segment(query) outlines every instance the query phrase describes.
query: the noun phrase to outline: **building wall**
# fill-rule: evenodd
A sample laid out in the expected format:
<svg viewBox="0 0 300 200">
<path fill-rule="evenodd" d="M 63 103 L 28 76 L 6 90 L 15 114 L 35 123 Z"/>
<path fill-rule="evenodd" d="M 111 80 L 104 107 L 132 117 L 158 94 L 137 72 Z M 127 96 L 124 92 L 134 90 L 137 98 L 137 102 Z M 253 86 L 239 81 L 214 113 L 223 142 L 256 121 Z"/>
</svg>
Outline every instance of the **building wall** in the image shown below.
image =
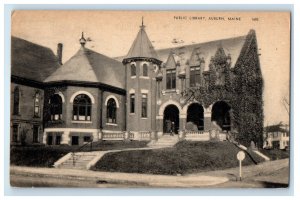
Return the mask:
<svg viewBox="0 0 300 200">
<path fill-rule="evenodd" d="M 11 114 L 11 141 L 13 141 L 12 137 L 13 133 L 13 125 L 16 124 L 18 125 L 18 140 L 17 144 L 21 142 L 21 132 L 22 132 L 26 133 L 26 137 L 25 141 L 28 145 L 33 143 L 33 128 L 34 126 L 38 126 L 39 131 L 38 136 L 38 142 L 39 144 L 42 140 L 43 132 L 42 120 L 43 110 L 43 99 L 44 91 L 41 89 L 24 85 L 18 84 L 11 82 L 11 100 L 10 98 L 11 104 L 10 110 Z M 13 111 L 14 99 L 14 91 L 15 87 L 19 87 L 19 113 L 18 115 L 14 115 Z M 39 116 L 38 117 L 34 116 L 34 101 L 35 95 L 38 91 L 40 95 L 40 100 L 39 104 L 40 108 Z"/>
<path fill-rule="evenodd" d="M 136 76 L 131 77 L 131 72 L 130 68 L 133 63 L 129 63 L 126 65 L 127 69 L 126 71 L 127 75 L 127 118 L 127 130 L 132 132 L 145 131 L 155 131 L 155 112 L 155 106 L 156 100 L 155 102 L 156 88 L 156 82 L 154 78 L 155 76 L 155 69 L 157 66 L 150 62 L 138 61 L 133 64 L 136 64 Z M 147 118 L 141 118 L 142 110 L 142 93 L 147 94 Z M 130 94 L 135 93 L 135 113 L 130 113 Z M 142 67 L 145 62 L 148 66 L 148 76 L 143 78 L 142 74 Z"/>
<path fill-rule="evenodd" d="M 125 115 L 126 109 L 125 111 L 126 106 L 125 102 L 126 98 L 124 95 L 116 94 L 111 92 L 105 91 L 103 93 L 103 105 L 102 110 L 103 108 L 102 117 L 102 124 L 103 130 L 120 131 L 125 131 L 126 123 L 125 118 L 126 116 Z M 107 122 L 107 105 L 105 105 L 106 103 L 110 98 L 114 98 L 117 99 L 116 104 L 117 102 L 116 120 L 116 124 L 110 123 Z M 102 92 L 100 91 L 99 91 L 100 93 Z"/>
<path fill-rule="evenodd" d="M 88 87 L 70 86 L 69 85 L 58 93 L 63 96 L 62 123 L 55 123 L 55 121 L 48 124 L 45 130 L 43 142 L 47 144 L 48 136 L 52 135 L 54 139 L 57 136 L 61 136 L 61 144 L 72 144 L 72 136 L 79 136 L 79 145 L 84 144 L 83 137 L 85 136 L 89 136 L 95 141 L 101 140 L 101 131 L 110 131 L 112 132 L 125 131 L 125 97 L 126 96 L 106 91 L 103 91 L 98 88 Z M 79 121 L 73 120 L 73 101 L 75 97 L 80 94 L 85 94 L 89 96 L 92 102 L 91 107 L 91 121 Z M 117 105 L 118 107 L 116 112 L 117 120 L 116 118 L 117 124 L 107 123 L 107 113 L 106 100 L 112 97 L 117 100 Z M 56 144 L 56 139 L 53 140 L 52 144 Z"/>
</svg>

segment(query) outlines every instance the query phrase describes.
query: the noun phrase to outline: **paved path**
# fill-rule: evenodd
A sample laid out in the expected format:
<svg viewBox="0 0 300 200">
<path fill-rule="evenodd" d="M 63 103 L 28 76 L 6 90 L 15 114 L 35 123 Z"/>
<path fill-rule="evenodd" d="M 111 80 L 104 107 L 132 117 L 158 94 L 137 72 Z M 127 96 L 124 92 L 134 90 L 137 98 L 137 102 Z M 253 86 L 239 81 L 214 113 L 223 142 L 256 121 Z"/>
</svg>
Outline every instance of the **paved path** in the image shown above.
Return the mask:
<svg viewBox="0 0 300 200">
<path fill-rule="evenodd" d="M 49 168 L 41 168 L 25 167 L 11 166 L 10 172 L 12 176 L 27 176 L 28 178 L 33 177 L 47 178 L 68 179 L 85 180 L 88 182 L 105 182 L 114 184 L 115 183 L 123 184 L 136 185 L 148 187 L 197 187 L 214 185 L 223 183 L 229 180 L 227 177 L 218 177 L 201 175 L 189 176 L 178 176 L 158 175 L 142 174 L 132 173 L 98 172 L 86 170 L 65 169 Z"/>
<path fill-rule="evenodd" d="M 280 159 L 282 160 L 269 161 L 261 163 L 257 165 L 253 165 L 245 166 L 242 167 L 242 175 L 243 179 L 264 180 L 265 181 L 277 183 L 288 183 L 288 176 L 283 178 L 279 178 L 275 176 L 277 172 L 284 169 L 289 168 L 289 159 Z M 238 167 L 234 168 L 229 168 L 229 169 L 213 171 L 197 173 L 195 174 L 190 174 L 186 176 L 202 175 L 204 174 L 208 176 L 226 177 L 230 180 L 232 181 L 236 181 L 238 179 L 239 175 L 239 168 Z M 275 175 L 273 176 L 269 176 L 273 174 Z"/>
<path fill-rule="evenodd" d="M 142 187 L 208 187 L 221 185 L 228 181 L 235 182 L 237 178 L 238 168 L 232 168 L 224 170 L 213 171 L 190 174 L 182 176 L 156 175 L 131 173 L 103 172 L 84 170 L 67 169 L 45 168 L 11 166 L 10 171 L 12 177 L 28 177 L 28 179 L 41 179 L 45 180 L 49 179 L 54 180 L 75 181 L 83 183 L 82 185 L 70 185 L 73 187 L 98 187 L 96 183 L 106 183 L 108 187 L 117 187 L 122 185 Z M 289 159 L 282 159 L 284 160 L 271 161 L 262 163 L 262 164 L 243 167 L 243 180 L 260 181 L 278 183 L 288 183 L 288 177 L 279 178 L 271 174 L 276 174 L 276 172 L 282 170 L 286 171 L 289 165 Z M 240 184 L 236 182 L 238 186 Z"/>
</svg>

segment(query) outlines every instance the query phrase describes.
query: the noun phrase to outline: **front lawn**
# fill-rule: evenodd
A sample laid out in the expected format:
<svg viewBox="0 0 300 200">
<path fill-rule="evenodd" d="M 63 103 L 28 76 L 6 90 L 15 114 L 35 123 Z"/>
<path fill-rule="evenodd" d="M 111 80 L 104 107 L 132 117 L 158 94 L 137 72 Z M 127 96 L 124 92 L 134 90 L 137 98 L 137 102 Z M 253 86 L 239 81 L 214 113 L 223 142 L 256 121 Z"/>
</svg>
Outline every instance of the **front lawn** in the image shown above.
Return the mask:
<svg viewBox="0 0 300 200">
<path fill-rule="evenodd" d="M 50 167 L 60 158 L 65 155 L 70 151 L 66 149 L 58 149 L 54 147 L 36 146 L 31 146 L 29 147 L 12 147 L 10 151 L 10 164 L 13 165 L 21 166 L 42 167 Z"/>
<path fill-rule="evenodd" d="M 260 152 L 267 156 L 272 160 L 275 160 L 289 158 L 290 156 L 290 152 L 288 150 L 272 149 L 263 149 L 261 150 L 260 151 Z"/>
<path fill-rule="evenodd" d="M 60 158 L 70 152 L 75 151 L 90 151 L 90 145 L 86 146 L 79 150 L 79 146 L 59 145 L 61 146 L 15 146 L 11 147 L 10 154 L 10 161 L 11 165 L 23 166 L 40 167 L 50 167 Z M 133 141 L 101 141 L 99 142 L 94 142 L 92 146 L 92 151 L 101 151 L 117 149 L 132 148 L 139 148 L 147 146 L 147 142 Z"/>
<path fill-rule="evenodd" d="M 235 155 L 241 150 L 231 143 L 227 142 L 214 142 L 212 141 L 202 142 L 183 141 L 178 143 L 174 147 L 170 148 L 149 150 L 127 151 L 106 154 L 95 166 L 93 170 L 99 171 L 120 172 L 138 173 L 159 174 L 182 174 L 194 172 L 208 171 L 229 168 L 238 166 L 238 162 Z M 244 165 L 255 164 L 246 153 L 246 157 L 242 164 Z"/>
</svg>

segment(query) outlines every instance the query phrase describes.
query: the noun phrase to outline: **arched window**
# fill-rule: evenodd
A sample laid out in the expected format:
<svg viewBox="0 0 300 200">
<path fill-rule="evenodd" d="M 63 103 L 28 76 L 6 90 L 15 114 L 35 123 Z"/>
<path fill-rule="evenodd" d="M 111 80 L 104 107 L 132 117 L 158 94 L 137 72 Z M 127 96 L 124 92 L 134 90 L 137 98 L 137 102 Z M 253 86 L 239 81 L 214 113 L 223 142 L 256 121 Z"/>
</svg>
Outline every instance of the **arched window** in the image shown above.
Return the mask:
<svg viewBox="0 0 300 200">
<path fill-rule="evenodd" d="M 49 104 L 50 102 L 50 111 L 51 121 L 61 120 L 62 118 L 62 99 L 60 95 L 56 94 L 53 94 L 55 95 L 51 96 L 50 100 Z"/>
<path fill-rule="evenodd" d="M 13 101 L 14 99 L 13 106 L 13 113 L 14 115 L 18 115 L 19 113 L 19 108 L 20 94 L 19 87 L 15 87 L 14 92 L 14 97 Z"/>
<path fill-rule="evenodd" d="M 148 65 L 147 64 L 143 64 L 143 76 L 146 76 L 144 77 L 148 76 Z"/>
<path fill-rule="evenodd" d="M 87 95 L 83 94 L 80 94 L 76 96 L 73 102 L 73 120 L 82 121 L 90 121 L 91 119 L 91 100 Z"/>
<path fill-rule="evenodd" d="M 131 64 L 131 76 L 136 76 L 136 68 L 135 64 Z"/>
<path fill-rule="evenodd" d="M 40 93 L 38 92 L 35 93 L 34 102 L 34 117 L 40 117 Z"/>
<path fill-rule="evenodd" d="M 110 98 L 107 103 L 107 122 L 110 123 L 116 123 L 116 113 L 117 109 L 116 102 L 113 98 Z"/>
</svg>

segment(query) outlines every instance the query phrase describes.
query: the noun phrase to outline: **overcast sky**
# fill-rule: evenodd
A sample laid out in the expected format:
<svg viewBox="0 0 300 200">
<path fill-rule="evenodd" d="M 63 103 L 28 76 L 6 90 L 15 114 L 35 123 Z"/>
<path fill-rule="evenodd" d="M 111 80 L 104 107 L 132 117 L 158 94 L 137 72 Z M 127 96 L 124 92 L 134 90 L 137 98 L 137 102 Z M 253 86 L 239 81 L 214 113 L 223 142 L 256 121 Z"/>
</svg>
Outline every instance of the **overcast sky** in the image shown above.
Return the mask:
<svg viewBox="0 0 300 200">
<path fill-rule="evenodd" d="M 27 40 L 50 48 L 56 53 L 57 43 L 63 43 L 63 63 L 78 51 L 80 45 L 78 41 L 83 30 L 86 38 L 90 37 L 92 41 L 87 43 L 87 47 L 107 56 L 113 57 L 126 55 L 133 41 L 137 34 L 143 15 L 147 33 L 155 49 L 167 48 L 190 44 L 222 39 L 227 38 L 245 35 L 252 29 L 256 31 L 260 56 L 260 60 L 264 81 L 264 105 L 265 125 L 277 123 L 281 121 L 288 122 L 288 115 L 282 103 L 282 98 L 289 96 L 290 43 L 289 22 L 289 13 L 265 12 L 198 12 L 169 12 L 107 11 L 15 11 L 12 15 L 12 35 L 22 38 Z M 222 20 L 209 20 L 209 17 L 215 17 Z M 237 18 L 241 20 L 228 20 L 228 17 Z M 180 42 L 176 44 L 172 43 L 173 38 Z M 197 19 L 191 19 L 191 17 L 197 17 Z"/>
</svg>

